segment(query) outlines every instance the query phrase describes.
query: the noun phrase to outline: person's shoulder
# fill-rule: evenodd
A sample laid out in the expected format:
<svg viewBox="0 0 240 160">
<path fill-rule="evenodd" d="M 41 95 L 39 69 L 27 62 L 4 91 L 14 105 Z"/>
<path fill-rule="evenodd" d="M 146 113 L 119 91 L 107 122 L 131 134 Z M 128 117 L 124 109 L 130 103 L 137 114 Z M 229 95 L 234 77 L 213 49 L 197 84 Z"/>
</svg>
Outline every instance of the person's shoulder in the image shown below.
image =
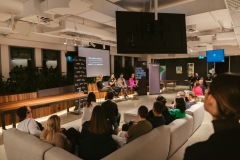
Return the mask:
<svg viewBox="0 0 240 160">
<path fill-rule="evenodd" d="M 90 121 L 85 121 L 82 125 L 83 128 L 88 127 L 90 123 Z"/>
<path fill-rule="evenodd" d="M 62 133 L 60 132 L 56 132 L 54 135 L 54 137 L 59 138 L 63 138 L 63 139 L 67 137 Z"/>
<path fill-rule="evenodd" d="M 208 152 L 209 149 L 208 142 L 204 141 L 205 142 L 199 142 L 187 147 L 185 150 L 184 159 L 185 160 L 198 159 L 196 160 L 201 159 L 202 159 L 203 154 L 207 154 L 205 153 Z"/>
</svg>

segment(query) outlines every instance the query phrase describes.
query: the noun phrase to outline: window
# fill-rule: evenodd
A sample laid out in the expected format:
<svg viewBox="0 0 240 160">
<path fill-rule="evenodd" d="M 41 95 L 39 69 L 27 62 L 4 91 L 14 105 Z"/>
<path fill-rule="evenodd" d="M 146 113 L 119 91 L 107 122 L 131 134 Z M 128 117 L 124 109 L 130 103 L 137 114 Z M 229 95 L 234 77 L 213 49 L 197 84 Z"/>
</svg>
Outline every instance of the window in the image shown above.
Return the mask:
<svg viewBox="0 0 240 160">
<path fill-rule="evenodd" d="M 18 68 L 18 67 L 23 68 L 27 67 L 28 66 L 35 66 L 34 57 L 34 48 L 30 48 L 16 47 L 12 47 L 11 45 L 10 50 L 10 56 L 11 60 L 10 61 L 11 69 Z"/>
<path fill-rule="evenodd" d="M 61 69 L 60 65 L 61 67 L 60 54 L 61 52 L 57 50 L 54 50 L 42 49 L 42 61 L 43 67 L 45 67 L 51 70 L 54 69 L 60 70 Z"/>
</svg>

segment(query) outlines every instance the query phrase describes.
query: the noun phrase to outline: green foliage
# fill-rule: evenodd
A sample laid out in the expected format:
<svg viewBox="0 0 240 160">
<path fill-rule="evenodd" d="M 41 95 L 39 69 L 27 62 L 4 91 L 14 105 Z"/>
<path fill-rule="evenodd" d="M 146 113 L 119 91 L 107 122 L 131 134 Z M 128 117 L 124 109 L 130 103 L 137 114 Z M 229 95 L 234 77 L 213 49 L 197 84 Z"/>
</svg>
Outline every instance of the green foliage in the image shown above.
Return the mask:
<svg viewBox="0 0 240 160">
<path fill-rule="evenodd" d="M 27 67 L 25 68 L 15 68 L 9 73 L 9 77 L 6 82 L 3 82 L 2 79 L 3 78 L 1 75 L 0 88 L 0 95 L 17 94 L 22 93 L 35 92 L 39 90 L 51 88 L 64 86 L 73 84 L 73 77 L 72 75 L 64 76 L 62 74 L 59 70 L 51 70 L 51 71 L 46 68 L 31 67 Z"/>
</svg>

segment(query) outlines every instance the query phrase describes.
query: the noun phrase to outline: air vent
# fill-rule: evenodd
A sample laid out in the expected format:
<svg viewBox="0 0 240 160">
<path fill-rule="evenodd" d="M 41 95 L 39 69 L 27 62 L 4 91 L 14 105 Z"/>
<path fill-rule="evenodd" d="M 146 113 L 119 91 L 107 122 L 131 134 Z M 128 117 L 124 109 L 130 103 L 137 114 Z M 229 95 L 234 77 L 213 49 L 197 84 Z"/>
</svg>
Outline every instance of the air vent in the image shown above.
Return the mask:
<svg viewBox="0 0 240 160">
<path fill-rule="evenodd" d="M 52 22 L 53 20 L 47 17 L 40 17 L 41 22 L 46 23 Z"/>
<path fill-rule="evenodd" d="M 195 24 L 193 25 L 187 25 L 186 27 L 186 31 L 189 33 L 194 33 L 199 31 L 196 29 L 196 25 Z"/>
</svg>

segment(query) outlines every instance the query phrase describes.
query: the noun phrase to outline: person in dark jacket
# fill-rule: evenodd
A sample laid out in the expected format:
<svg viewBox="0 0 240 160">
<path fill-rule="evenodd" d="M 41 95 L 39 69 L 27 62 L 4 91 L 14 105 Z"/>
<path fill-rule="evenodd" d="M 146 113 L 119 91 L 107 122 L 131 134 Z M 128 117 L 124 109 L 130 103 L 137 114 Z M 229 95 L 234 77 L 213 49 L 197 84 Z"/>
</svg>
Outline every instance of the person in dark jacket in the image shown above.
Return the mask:
<svg viewBox="0 0 240 160">
<path fill-rule="evenodd" d="M 152 111 L 154 115 L 154 117 L 148 121 L 152 124 L 153 128 L 154 128 L 158 127 L 162 125 L 165 125 L 166 120 L 165 119 L 163 115 L 162 114 L 162 113 L 164 110 L 166 106 L 159 101 L 155 101 L 157 102 L 154 102 L 153 106 L 153 110 Z"/>
<path fill-rule="evenodd" d="M 217 76 L 219 77 L 214 78 L 208 89 L 208 93 L 206 93 L 205 98 L 204 106 L 206 111 L 210 113 L 213 119 L 212 124 L 213 122 L 214 133 L 205 141 L 196 143 L 186 148 L 184 158 L 184 160 L 210 160 L 217 159 L 215 160 L 238 159 L 239 157 L 239 148 L 237 147 L 240 143 L 240 125 L 239 121 L 240 117 L 240 106 L 239 102 L 240 92 L 240 75 L 236 75 L 227 73 L 229 74 L 224 74 Z"/>
<path fill-rule="evenodd" d="M 166 101 L 167 103 L 166 98 L 162 97 L 164 96 L 159 95 L 156 99 L 156 101 L 160 101 L 165 107 L 162 113 L 162 116 L 163 114 L 165 120 L 166 120 L 165 124 L 167 125 L 173 121 L 173 120 L 169 112 L 168 107 L 166 107 Z M 153 110 L 151 109 L 148 114 L 147 119 L 148 120 L 152 119 L 154 117 Z"/>
<path fill-rule="evenodd" d="M 108 92 L 107 95 L 107 100 L 104 102 L 103 102 L 101 106 L 103 107 L 106 119 L 107 119 L 114 128 L 115 134 L 118 134 L 118 128 L 120 121 L 121 115 L 118 111 L 118 107 L 116 103 L 112 101 L 114 96 L 114 93 L 112 92 Z"/>
</svg>

